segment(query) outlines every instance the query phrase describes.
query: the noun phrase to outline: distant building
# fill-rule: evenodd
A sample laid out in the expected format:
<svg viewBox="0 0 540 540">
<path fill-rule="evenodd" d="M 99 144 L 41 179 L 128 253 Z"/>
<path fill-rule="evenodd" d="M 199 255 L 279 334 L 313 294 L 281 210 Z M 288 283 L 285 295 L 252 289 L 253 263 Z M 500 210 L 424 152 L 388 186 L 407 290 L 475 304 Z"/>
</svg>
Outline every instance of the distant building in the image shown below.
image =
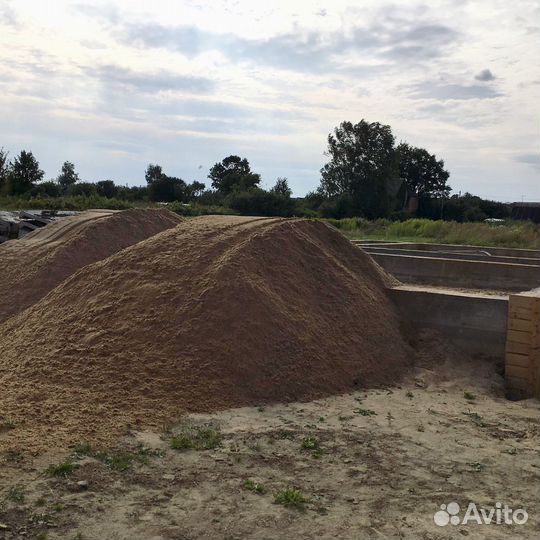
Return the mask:
<svg viewBox="0 0 540 540">
<path fill-rule="evenodd" d="M 511 214 L 511 218 L 517 220 L 530 220 L 536 223 L 540 223 L 540 202 L 516 202 L 511 205 L 512 209 Z"/>
</svg>

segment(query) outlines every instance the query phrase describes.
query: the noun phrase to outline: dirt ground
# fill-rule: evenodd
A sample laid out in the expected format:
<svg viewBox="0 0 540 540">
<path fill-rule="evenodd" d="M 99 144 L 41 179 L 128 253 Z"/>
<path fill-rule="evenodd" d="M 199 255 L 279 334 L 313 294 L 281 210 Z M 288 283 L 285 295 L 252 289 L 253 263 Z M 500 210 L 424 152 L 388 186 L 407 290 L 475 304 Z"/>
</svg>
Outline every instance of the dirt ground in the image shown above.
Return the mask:
<svg viewBox="0 0 540 540">
<path fill-rule="evenodd" d="M 434 360 L 414 369 L 399 386 L 357 392 L 305 403 L 233 409 L 210 415 L 190 415 L 163 433 L 130 433 L 118 449 L 100 453 L 88 447 L 62 449 L 32 457 L 22 450 L 3 455 L 0 470 L 0 538 L 166 539 L 175 538 L 538 538 L 540 483 L 538 401 L 510 402 L 504 399 L 503 380 L 491 360 Z M 449 502 L 457 502 L 463 511 L 471 501 L 488 510 L 498 502 L 528 511 L 529 519 L 524 525 L 486 524 L 435 525 L 434 513 Z M 211 449 L 172 449 L 171 440 L 182 442 L 181 433 L 213 433 L 202 442 Z M 287 489 L 299 489 L 306 500 L 294 507 L 275 503 L 276 495 Z M 45 472 L 49 466 L 69 461 L 75 469 L 57 477 Z"/>
</svg>

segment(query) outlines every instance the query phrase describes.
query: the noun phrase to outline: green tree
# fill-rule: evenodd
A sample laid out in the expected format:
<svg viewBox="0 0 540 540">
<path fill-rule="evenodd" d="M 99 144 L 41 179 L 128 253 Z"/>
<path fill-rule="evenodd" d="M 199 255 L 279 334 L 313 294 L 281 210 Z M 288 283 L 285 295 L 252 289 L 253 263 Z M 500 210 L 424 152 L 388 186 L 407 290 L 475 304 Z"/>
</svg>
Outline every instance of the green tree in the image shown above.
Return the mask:
<svg viewBox="0 0 540 540">
<path fill-rule="evenodd" d="M 447 196 L 452 189 L 446 184 L 450 175 L 444 168 L 444 160 L 437 160 L 436 156 L 431 154 L 426 149 L 411 146 L 406 143 L 401 143 L 396 149 L 398 154 L 400 178 L 404 183 L 407 189 L 408 194 L 417 196 L 430 198 L 443 196 Z"/>
<path fill-rule="evenodd" d="M 57 178 L 57 182 L 61 187 L 64 192 L 65 192 L 74 184 L 79 181 L 79 176 L 75 171 L 75 167 L 73 163 L 66 160 L 61 167 L 61 171 Z"/>
<path fill-rule="evenodd" d="M 5 151 L 3 147 L 0 147 L 0 195 L 6 188 L 7 182 L 10 165 L 8 158 L 9 152 Z"/>
<path fill-rule="evenodd" d="M 289 186 L 287 178 L 283 177 L 278 177 L 276 183 L 270 190 L 270 192 L 287 198 L 290 198 L 292 194 L 292 191 Z"/>
<path fill-rule="evenodd" d="M 162 167 L 156 164 L 148 164 L 145 174 L 145 179 L 149 187 L 153 182 L 162 179 L 164 175 L 162 171 Z"/>
<path fill-rule="evenodd" d="M 231 193 L 234 190 L 244 191 L 257 186 L 261 181 L 260 175 L 252 172 L 248 160 L 234 155 L 223 158 L 222 162 L 216 164 L 210 169 L 208 178 L 212 180 L 212 187 L 225 194 Z"/>
<path fill-rule="evenodd" d="M 352 215 L 363 215 L 369 218 L 388 216 L 395 205 L 395 197 L 399 188 L 399 170 L 397 157 L 394 146 L 394 138 L 390 126 L 361 120 L 359 123 L 343 122 L 328 137 L 328 148 L 326 154 L 331 160 L 321 169 L 321 183 L 319 189 L 325 196 L 334 198 L 344 196 L 352 202 L 348 213 Z"/>
<path fill-rule="evenodd" d="M 187 185 L 186 190 L 186 194 L 188 199 L 192 199 L 198 197 L 204 192 L 205 188 L 206 187 L 204 183 L 197 181 L 193 181 L 192 183 Z"/>
<path fill-rule="evenodd" d="M 98 195 L 104 197 L 109 198 L 115 198 L 118 192 L 118 189 L 113 180 L 104 180 L 96 182 L 96 190 Z"/>
<path fill-rule="evenodd" d="M 162 174 L 160 178 L 156 178 L 149 183 L 148 192 L 149 199 L 152 201 L 166 202 L 179 201 L 184 201 L 187 199 L 186 194 L 186 183 L 181 179 Z"/>
<path fill-rule="evenodd" d="M 32 152 L 28 152 L 23 150 L 15 160 L 10 168 L 8 176 L 8 189 L 10 194 L 19 195 L 29 192 L 37 183 L 43 179 L 44 171 L 39 168 L 39 164 Z"/>
</svg>

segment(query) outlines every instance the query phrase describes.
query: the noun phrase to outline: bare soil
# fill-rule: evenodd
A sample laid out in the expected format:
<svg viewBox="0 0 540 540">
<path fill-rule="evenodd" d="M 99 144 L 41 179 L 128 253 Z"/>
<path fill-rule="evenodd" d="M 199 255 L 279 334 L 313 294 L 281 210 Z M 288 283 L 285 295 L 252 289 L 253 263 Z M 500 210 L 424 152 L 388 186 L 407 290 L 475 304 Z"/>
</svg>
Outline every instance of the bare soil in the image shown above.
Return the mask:
<svg viewBox="0 0 540 540">
<path fill-rule="evenodd" d="M 445 350 L 436 358 L 427 350 L 401 385 L 340 395 L 310 402 L 232 409 L 212 414 L 185 415 L 169 432 L 131 432 L 116 449 L 130 450 L 137 457 L 126 471 L 115 470 L 98 458 L 82 456 L 68 458 L 74 450 L 57 448 L 32 459 L 26 452 L 4 454 L 0 466 L 0 538 L 162 539 L 179 538 L 322 538 L 527 539 L 538 538 L 540 461 L 539 456 L 538 401 L 509 402 L 503 398 L 503 382 L 492 361 L 451 358 Z M 441 505 L 456 501 L 464 510 L 471 501 L 487 509 L 499 502 L 528 511 L 529 519 L 525 525 L 435 525 L 433 517 Z M 224 436 L 219 447 L 206 450 L 172 450 L 171 436 L 187 425 L 212 426 Z M 307 500 L 302 509 L 275 504 L 274 494 L 286 488 L 300 489 Z M 65 478 L 48 477 L 44 469 L 69 458 L 80 467 Z M 265 486 L 263 494 L 245 488 L 246 479 Z M 316 440 L 321 450 L 305 449 L 302 444 L 309 437 Z M 422 365 L 423 356 L 432 360 Z"/>
</svg>

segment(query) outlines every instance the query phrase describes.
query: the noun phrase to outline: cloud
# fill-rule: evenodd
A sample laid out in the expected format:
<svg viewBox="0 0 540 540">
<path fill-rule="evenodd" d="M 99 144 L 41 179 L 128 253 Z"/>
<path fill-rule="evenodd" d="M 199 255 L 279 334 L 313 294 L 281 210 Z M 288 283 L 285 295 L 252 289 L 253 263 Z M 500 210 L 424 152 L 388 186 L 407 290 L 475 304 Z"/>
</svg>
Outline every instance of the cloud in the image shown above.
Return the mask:
<svg viewBox="0 0 540 540">
<path fill-rule="evenodd" d="M 495 79 L 495 77 L 492 72 L 488 69 L 484 69 L 478 73 L 475 77 L 476 80 L 484 82 L 491 81 Z"/>
<path fill-rule="evenodd" d="M 481 85 L 442 84 L 428 82 L 424 82 L 411 87 L 413 90 L 411 97 L 414 99 L 434 99 L 442 101 L 451 100 L 489 99 L 491 99 L 502 96 L 502 94 L 489 87 Z"/>
<path fill-rule="evenodd" d="M 4 25 L 14 27 L 20 26 L 19 20 L 15 11 L 9 4 L 5 3 L 0 6 L 0 25 Z"/>
<path fill-rule="evenodd" d="M 83 68 L 86 74 L 98 80 L 106 85 L 111 85 L 127 87 L 145 93 L 156 93 L 162 91 L 183 91 L 191 93 L 204 94 L 212 93 L 215 89 L 215 85 L 213 81 L 207 78 L 176 74 L 164 71 L 149 73 L 138 72 L 118 66 L 110 65 L 106 65 L 96 68 Z"/>
<path fill-rule="evenodd" d="M 355 26 L 351 31 L 329 32 L 298 29 L 263 39 L 248 39 L 229 33 L 219 33 L 204 31 L 196 27 L 184 25 L 170 26 L 155 23 L 127 23 L 113 26 L 113 32 L 117 39 L 129 45 L 141 48 L 163 48 L 181 53 L 191 58 L 210 51 L 219 51 L 231 61 L 238 63 L 247 62 L 257 65 L 262 64 L 280 69 L 316 73 L 335 72 L 344 69 L 343 58 L 349 55 L 360 60 L 357 64 L 346 64 L 352 69 L 362 67 L 362 60 L 373 57 L 378 58 L 381 64 L 390 60 L 396 63 L 415 63 L 440 56 L 460 37 L 458 32 L 443 24 L 424 24 L 390 20 L 380 22 L 368 27 Z"/>
<path fill-rule="evenodd" d="M 536 169 L 540 169 L 540 154 L 536 153 L 531 153 L 527 154 L 521 154 L 514 157 L 514 161 L 527 164 L 531 166 Z"/>
</svg>

